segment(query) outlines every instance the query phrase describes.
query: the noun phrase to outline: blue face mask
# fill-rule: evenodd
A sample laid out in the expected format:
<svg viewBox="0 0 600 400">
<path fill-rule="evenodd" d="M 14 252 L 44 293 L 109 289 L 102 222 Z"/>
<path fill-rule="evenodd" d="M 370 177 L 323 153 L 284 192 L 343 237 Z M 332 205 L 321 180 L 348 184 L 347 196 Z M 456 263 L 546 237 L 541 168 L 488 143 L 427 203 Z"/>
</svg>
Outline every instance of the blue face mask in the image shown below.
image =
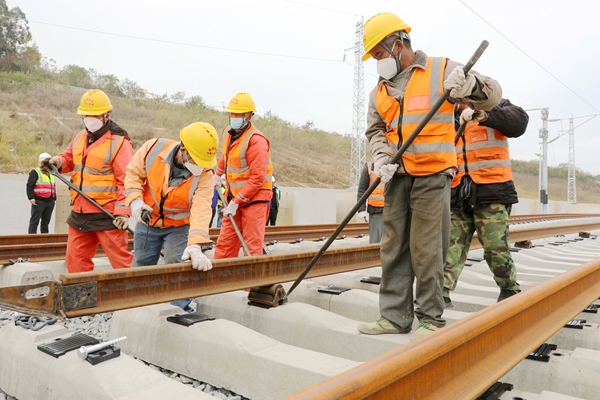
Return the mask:
<svg viewBox="0 0 600 400">
<path fill-rule="evenodd" d="M 244 123 L 244 118 L 234 118 L 230 117 L 229 122 L 232 129 L 237 130 L 241 129 Z"/>
</svg>

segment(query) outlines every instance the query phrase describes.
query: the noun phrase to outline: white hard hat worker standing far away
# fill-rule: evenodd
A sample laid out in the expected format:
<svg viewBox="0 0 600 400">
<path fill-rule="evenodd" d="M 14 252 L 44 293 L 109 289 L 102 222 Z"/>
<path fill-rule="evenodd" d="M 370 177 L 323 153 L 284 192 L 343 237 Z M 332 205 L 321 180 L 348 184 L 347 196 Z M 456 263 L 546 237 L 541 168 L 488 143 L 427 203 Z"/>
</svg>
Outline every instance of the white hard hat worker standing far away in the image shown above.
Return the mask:
<svg viewBox="0 0 600 400">
<path fill-rule="evenodd" d="M 70 190 L 71 202 L 71 212 L 67 220 L 69 227 L 65 263 L 69 273 L 93 271 L 94 267 L 93 259 L 99 244 L 105 252 L 113 268 L 130 268 L 133 255 L 128 249 L 128 224 L 130 209 L 125 205 L 124 182 L 126 167 L 133 155 L 133 147 L 126 131 L 111 119 L 112 104 L 109 98 L 102 90 L 92 89 L 82 95 L 77 112 L 82 118 L 84 128 L 75 134 L 66 149 L 58 156 L 53 157 L 46 163 L 53 165 L 62 173 L 73 172 L 70 182 L 114 217 L 107 215 L 95 205 L 74 190 Z"/>
<path fill-rule="evenodd" d="M 237 257 L 240 249 L 241 243 L 230 220 L 229 215 L 233 217 L 249 250 L 252 255 L 263 255 L 263 249 L 265 226 L 269 214 L 270 202 L 272 195 L 272 184 L 273 166 L 270 155 L 270 144 L 267 139 L 251 121 L 256 109 L 254 99 L 247 93 L 241 92 L 233 96 L 225 110 L 229 115 L 229 124 L 223 131 L 221 139 L 222 143 L 222 156 L 218 162 L 214 184 L 219 187 L 224 176 L 227 182 L 227 190 L 226 195 L 228 203 L 223 212 L 224 217 L 214 256 L 215 259 Z"/>
<path fill-rule="evenodd" d="M 125 179 L 126 199 L 137 222 L 134 237 L 134 267 L 154 265 L 158 263 L 161 250 L 164 246 L 164 264 L 170 264 L 190 260 L 194 269 L 208 272 L 212 267 L 211 260 L 202 253 L 213 245 L 209 235 L 209 224 L 212 213 L 211 204 L 214 191 L 213 169 L 216 165 L 216 156 L 219 145 L 218 134 L 211 124 L 203 122 L 196 122 L 180 130 L 180 141 L 162 138 L 152 139 L 146 142 L 134 155 L 127 168 L 127 174 Z M 191 298 L 172 302 L 186 311 L 193 311 L 190 306 Z"/>
<path fill-rule="evenodd" d="M 378 321 L 359 325 L 358 330 L 364 334 L 410 333 L 415 315 L 420 322 L 414 337 L 425 335 L 446 325 L 442 315 L 445 306 L 442 298 L 443 266 L 450 239 L 450 182 L 457 165 L 454 143 L 454 102 L 466 103 L 473 109 L 490 110 L 501 101 L 502 91 L 497 81 L 472 71 L 465 74 L 461 65 L 444 57 L 430 57 L 422 51 L 413 49 L 410 26 L 393 13 L 385 12 L 371 17 L 364 25 L 364 53 L 362 60 L 375 59 L 380 77 L 376 87 L 370 92 L 365 136 L 369 140 L 375 174 L 385 182 L 383 224 L 381 248 L 382 273 L 379 300 L 381 317 Z M 431 111 L 435 114 L 395 164 L 390 164 L 391 159 L 423 119 Z M 450 96 L 437 110 L 431 109 L 446 90 L 450 90 Z M 416 290 L 413 292 L 413 279 L 406 279 L 412 275 L 416 280 Z M 419 308 L 415 310 L 413 300 L 418 300 Z M 416 226 L 420 229 L 409 229 Z"/>
</svg>

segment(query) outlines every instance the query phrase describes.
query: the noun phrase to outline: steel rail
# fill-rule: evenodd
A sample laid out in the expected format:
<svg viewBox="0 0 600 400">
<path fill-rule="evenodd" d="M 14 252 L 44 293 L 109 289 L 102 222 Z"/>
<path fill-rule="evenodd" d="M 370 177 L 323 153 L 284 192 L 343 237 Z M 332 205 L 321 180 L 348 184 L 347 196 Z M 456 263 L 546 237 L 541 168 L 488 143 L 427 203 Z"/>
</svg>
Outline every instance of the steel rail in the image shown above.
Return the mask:
<svg viewBox="0 0 600 400">
<path fill-rule="evenodd" d="M 600 296 L 600 258 L 534 286 L 520 294 L 488 307 L 440 330 L 378 357 L 344 373 L 327 380 L 287 398 L 288 400 L 379 399 L 475 399 L 569 321 Z"/>
<path fill-rule="evenodd" d="M 10 260 L 15 260 L 19 258 L 28 259 L 33 262 L 63 259 L 66 251 L 67 234 L 44 234 L 42 235 L 8 235 L 0 236 L 0 265 L 10 264 Z M 295 242 L 301 240 L 315 240 L 329 237 L 338 225 L 334 224 L 320 224 L 318 225 L 271 226 L 266 227 L 265 242 L 270 243 L 274 241 L 285 242 Z M 548 214 L 546 215 L 519 215 L 511 216 L 510 221 L 511 225 L 520 226 L 526 223 L 544 221 L 568 219 L 578 219 L 590 217 L 600 217 L 600 214 Z M 368 234 L 368 223 L 350 223 L 343 229 L 342 234 L 348 236 L 358 236 Z M 216 243 L 220 228 L 210 228 L 210 238 Z M 133 250 L 133 238 L 130 234 L 128 245 L 129 250 Z M 100 246 L 95 256 L 105 256 L 104 252 Z"/>
<path fill-rule="evenodd" d="M 30 314 L 61 318 L 82 316 L 159 303 L 226 292 L 258 286 L 264 286 L 293 280 L 304 268 L 307 262 L 315 255 L 316 251 L 217 260 L 213 260 L 213 269 L 203 272 L 192 269 L 191 263 L 185 263 L 60 275 L 59 280 L 38 284 L 0 288 L 0 307 Z M 373 267 L 380 265 L 379 244 L 367 245 L 329 250 L 316 266 L 310 276 L 320 276 Z"/>
<path fill-rule="evenodd" d="M 0 265 L 5 265 L 18 258 L 28 259 L 33 262 L 64 259 L 68 235 L 64 233 L 62 234 L 24 235 L 8 235 L 0 236 Z M 270 243 L 275 241 L 282 242 L 295 242 L 301 240 L 317 240 L 330 235 L 336 228 L 337 224 L 322 224 L 318 225 L 272 226 L 266 227 L 265 242 Z M 368 224 L 364 223 L 349 224 L 341 233 L 350 237 L 368 234 Z M 209 233 L 211 240 L 216 241 L 220 232 L 220 228 L 211 228 Z M 128 246 L 129 251 L 133 249 L 133 235 L 129 235 Z M 104 252 L 100 246 L 95 256 L 105 256 Z"/>
<path fill-rule="evenodd" d="M 191 269 L 190 263 L 185 263 L 60 275 L 59 280 L 38 284 L 0 288 L 0 307 L 35 315 L 59 317 L 73 317 L 142 306 L 186 298 L 196 297 L 258 286 L 264 286 L 293 280 L 297 273 L 303 271 L 303 262 L 310 261 L 318 251 L 307 251 L 295 253 L 217 260 L 213 261 L 213 269 L 205 273 Z M 325 259 L 317 264 L 317 270 L 308 277 L 346 272 L 380 265 L 379 244 L 371 244 L 327 251 Z M 600 220 L 594 223 L 574 224 L 555 227 L 534 227 L 511 233 L 511 240 L 528 240 L 579 231 L 583 229 L 592 230 L 600 229 Z M 472 242 L 473 249 L 481 246 L 475 236 Z"/>
</svg>

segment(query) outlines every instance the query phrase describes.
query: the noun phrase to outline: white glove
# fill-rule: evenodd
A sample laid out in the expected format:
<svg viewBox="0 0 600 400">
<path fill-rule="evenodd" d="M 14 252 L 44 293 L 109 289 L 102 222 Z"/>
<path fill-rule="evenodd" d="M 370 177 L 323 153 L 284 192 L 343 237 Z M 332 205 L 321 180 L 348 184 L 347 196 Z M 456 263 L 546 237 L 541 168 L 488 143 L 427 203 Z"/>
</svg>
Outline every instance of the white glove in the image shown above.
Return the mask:
<svg viewBox="0 0 600 400">
<path fill-rule="evenodd" d="M 129 217 L 126 215 L 116 215 L 112 222 L 118 229 L 123 230 L 127 230 Z"/>
<path fill-rule="evenodd" d="M 227 217 L 230 216 L 235 216 L 237 210 L 239 206 L 236 202 L 232 200 L 225 208 L 223 214 L 223 215 Z"/>
<path fill-rule="evenodd" d="M 139 198 L 135 198 L 130 204 L 130 208 L 132 213 L 132 216 L 137 220 L 135 221 L 140 222 L 146 224 L 146 222 L 142 221 L 141 217 L 142 213 L 142 211 L 146 210 L 147 211 L 152 212 L 152 208 L 143 202 L 143 200 Z"/>
<path fill-rule="evenodd" d="M 358 216 L 359 221 L 363 222 L 369 222 L 369 216 L 367 211 L 360 211 L 362 212 L 358 212 L 357 216 Z"/>
<path fill-rule="evenodd" d="M 462 66 L 456 66 L 444 82 L 444 90 L 450 90 L 450 97 L 459 99 L 467 97 L 472 94 L 474 88 L 476 84 L 475 76 L 469 73 L 465 76 Z"/>
<path fill-rule="evenodd" d="M 195 244 L 193 245 L 187 246 L 182 255 L 182 260 L 186 261 L 191 260 L 192 266 L 195 270 L 206 271 L 212 269 L 212 263 L 210 259 L 204 255 L 199 245 Z"/>
<path fill-rule="evenodd" d="M 486 120 L 488 115 L 487 111 L 481 110 L 474 110 L 470 108 L 466 108 L 460 115 L 460 125 L 471 122 L 480 122 Z"/>
<path fill-rule="evenodd" d="M 218 187 L 222 186 L 221 185 L 221 176 L 216 175 L 216 172 L 214 175 L 214 185 Z"/>
<path fill-rule="evenodd" d="M 380 176 L 381 182 L 386 183 L 390 181 L 395 173 L 399 166 L 398 164 L 387 164 L 380 167 L 379 170 L 374 171 L 379 178 Z"/>
</svg>

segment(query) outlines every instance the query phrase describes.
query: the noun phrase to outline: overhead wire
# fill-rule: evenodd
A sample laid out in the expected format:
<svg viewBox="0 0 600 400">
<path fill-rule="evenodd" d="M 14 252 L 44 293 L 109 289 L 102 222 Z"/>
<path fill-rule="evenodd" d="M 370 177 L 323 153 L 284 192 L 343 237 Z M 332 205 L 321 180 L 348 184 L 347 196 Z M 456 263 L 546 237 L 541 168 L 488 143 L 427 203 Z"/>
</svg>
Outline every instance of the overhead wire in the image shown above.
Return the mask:
<svg viewBox="0 0 600 400">
<path fill-rule="evenodd" d="M 482 16 L 479 14 L 472 8 L 466 4 L 463 0 L 459 0 L 462 4 L 499 34 L 504 38 L 517 49 L 547 73 L 568 90 L 588 105 L 593 109 L 600 112 L 600 110 L 593 105 L 593 104 L 589 102 L 563 82 L 546 68 L 515 43 L 511 40 L 493 25 Z"/>
</svg>

